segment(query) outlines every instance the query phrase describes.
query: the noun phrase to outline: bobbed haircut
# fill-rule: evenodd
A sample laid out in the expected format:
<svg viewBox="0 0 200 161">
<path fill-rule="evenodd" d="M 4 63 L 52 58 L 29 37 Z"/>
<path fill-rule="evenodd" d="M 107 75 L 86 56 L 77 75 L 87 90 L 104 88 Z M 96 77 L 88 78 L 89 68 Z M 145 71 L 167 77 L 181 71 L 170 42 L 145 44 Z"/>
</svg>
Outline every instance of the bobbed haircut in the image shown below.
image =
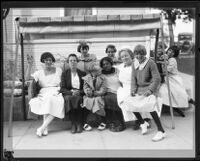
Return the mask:
<svg viewBox="0 0 200 161">
<path fill-rule="evenodd" d="M 113 62 L 112 58 L 108 57 L 103 57 L 100 61 L 100 67 L 103 68 L 103 61 L 106 61 L 110 63 L 111 65 L 112 66 L 113 66 Z"/>
<path fill-rule="evenodd" d="M 115 45 L 110 44 L 108 45 L 107 46 L 105 51 L 107 54 L 107 52 L 109 48 L 113 49 L 116 54 L 117 50 L 115 46 Z"/>
<path fill-rule="evenodd" d="M 44 62 L 44 60 L 48 58 L 51 58 L 54 63 L 55 61 L 55 59 L 52 53 L 48 52 L 43 52 L 45 53 L 42 53 L 40 60 L 43 64 Z"/>
<path fill-rule="evenodd" d="M 167 51 L 168 53 L 168 50 L 172 50 L 174 53 L 173 57 L 178 57 L 178 54 L 179 56 L 180 51 L 178 47 L 174 45 L 174 46 L 169 47 Z"/>
<path fill-rule="evenodd" d="M 81 48 L 85 48 L 88 50 L 89 50 L 89 45 L 86 45 L 88 44 L 84 41 L 85 42 L 80 42 L 80 43 L 77 48 L 77 53 L 78 51 L 80 54 L 81 50 L 80 52 Z"/>
<path fill-rule="evenodd" d="M 121 53 L 124 51 L 128 53 L 133 60 L 134 58 L 134 53 L 128 48 L 124 48 L 120 50 L 118 54 L 119 54 L 119 60 L 121 60 Z"/>
<path fill-rule="evenodd" d="M 140 45 L 136 45 L 133 52 L 135 56 L 137 51 L 138 52 L 139 52 L 143 54 L 144 55 L 148 54 L 147 53 L 146 49 L 144 45 L 138 44 Z"/>
<path fill-rule="evenodd" d="M 71 57 L 75 57 L 78 63 L 79 61 L 79 60 L 76 54 L 72 53 L 68 55 L 67 59 L 67 63 L 69 63 L 69 58 Z"/>
</svg>

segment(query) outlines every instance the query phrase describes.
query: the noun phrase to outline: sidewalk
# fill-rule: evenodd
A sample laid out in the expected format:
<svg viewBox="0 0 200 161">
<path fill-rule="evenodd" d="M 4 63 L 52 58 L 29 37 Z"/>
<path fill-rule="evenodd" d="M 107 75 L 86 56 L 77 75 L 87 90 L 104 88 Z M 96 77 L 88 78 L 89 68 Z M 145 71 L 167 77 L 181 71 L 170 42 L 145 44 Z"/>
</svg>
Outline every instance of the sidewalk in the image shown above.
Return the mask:
<svg viewBox="0 0 200 161">
<path fill-rule="evenodd" d="M 166 157 L 194 157 L 194 148 L 195 144 L 194 137 L 194 108 L 185 111 L 186 117 L 182 117 L 174 113 L 175 125 L 175 129 L 172 129 L 171 119 L 170 114 L 163 114 L 161 117 L 162 124 L 168 136 L 163 140 L 159 142 L 152 142 L 151 140 L 156 132 L 156 126 L 152 120 L 152 126 L 149 130 L 148 134 L 142 136 L 140 130 L 132 130 L 133 122 L 127 123 L 127 127 L 124 131 L 117 133 L 110 132 L 108 129 L 101 131 L 94 129 L 90 132 L 84 131 L 80 134 L 71 134 L 70 129 L 70 122 L 66 122 L 62 120 L 55 120 L 49 127 L 49 135 L 45 137 L 39 138 L 35 135 L 36 129 L 43 123 L 40 121 L 17 121 L 13 122 L 13 129 L 12 137 L 8 138 L 7 136 L 8 126 L 8 122 L 4 122 L 4 148 L 9 149 L 14 149 L 14 157 L 42 157 L 46 156 L 51 157 L 96 157 Z"/>
<path fill-rule="evenodd" d="M 132 130 L 133 122 L 127 123 L 127 127 L 124 131 L 116 133 L 111 132 L 107 129 L 103 131 L 98 131 L 96 128 L 89 132 L 84 131 L 80 134 L 71 134 L 70 129 L 71 123 L 66 121 L 55 119 L 49 127 L 49 135 L 45 137 L 39 138 L 36 135 L 36 129 L 42 124 L 41 120 L 37 121 L 30 120 L 26 121 L 13 121 L 12 137 L 8 138 L 7 131 L 8 133 L 8 122 L 4 122 L 4 149 L 14 149 L 14 157 L 55 157 L 59 158 L 62 157 L 66 158 L 69 157 L 81 157 L 79 158 L 88 157 L 102 157 L 104 158 L 109 157 L 124 158 L 129 157 L 133 158 L 138 157 L 160 157 L 158 158 L 166 157 L 193 158 L 195 155 L 195 107 L 190 108 L 185 110 L 185 117 L 181 117 L 174 112 L 175 129 L 172 129 L 172 123 L 170 114 L 166 113 L 161 115 L 161 120 L 164 128 L 168 136 L 163 140 L 159 142 L 152 142 L 151 140 L 156 132 L 156 127 L 154 122 L 152 120 L 152 126 L 146 135 L 141 135 L 141 130 Z M 183 79 L 186 89 L 190 89 L 192 97 L 194 98 L 194 77 L 180 72 L 180 75 Z"/>
</svg>

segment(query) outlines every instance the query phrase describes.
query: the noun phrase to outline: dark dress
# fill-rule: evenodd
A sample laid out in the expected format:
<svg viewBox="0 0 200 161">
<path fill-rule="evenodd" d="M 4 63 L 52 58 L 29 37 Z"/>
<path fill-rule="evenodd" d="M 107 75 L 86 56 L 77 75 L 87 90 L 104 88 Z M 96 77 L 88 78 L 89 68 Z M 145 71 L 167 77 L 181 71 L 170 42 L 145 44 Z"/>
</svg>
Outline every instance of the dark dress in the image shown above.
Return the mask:
<svg viewBox="0 0 200 161">
<path fill-rule="evenodd" d="M 71 80 L 71 71 L 72 70 L 68 69 L 62 73 L 61 82 L 61 87 L 60 91 L 63 95 L 65 102 L 65 115 L 67 115 L 70 110 L 73 109 L 81 109 L 81 105 L 83 101 L 83 98 L 82 98 L 84 94 L 83 87 L 84 82 L 82 78 L 83 77 L 87 74 L 86 73 L 78 69 L 77 68 L 77 73 L 79 78 L 80 84 L 79 90 L 81 95 L 79 96 L 72 96 L 72 92 L 71 90 L 73 89 Z"/>
</svg>

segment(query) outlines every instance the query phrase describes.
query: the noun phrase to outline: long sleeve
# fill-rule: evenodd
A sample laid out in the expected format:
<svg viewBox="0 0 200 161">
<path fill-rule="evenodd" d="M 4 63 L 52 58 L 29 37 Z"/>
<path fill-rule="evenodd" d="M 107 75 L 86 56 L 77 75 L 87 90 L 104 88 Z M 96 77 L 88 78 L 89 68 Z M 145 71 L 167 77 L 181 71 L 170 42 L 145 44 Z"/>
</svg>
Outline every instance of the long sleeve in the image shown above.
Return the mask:
<svg viewBox="0 0 200 161">
<path fill-rule="evenodd" d="M 149 90 L 151 90 L 154 94 L 156 92 L 160 84 L 161 80 L 161 78 L 157 67 L 155 63 L 152 61 L 152 63 L 150 65 L 150 70 L 152 77 L 152 82 L 149 86 Z"/>
<path fill-rule="evenodd" d="M 78 76 L 79 74 L 80 88 L 80 93 L 83 97 L 84 93 L 84 88 L 83 90 L 84 84 L 84 79 L 83 81 L 82 77 L 86 76 L 86 73 L 79 70 L 77 70 Z"/>
<path fill-rule="evenodd" d="M 100 87 L 101 85 L 100 89 L 95 91 L 96 95 L 95 93 L 96 96 L 101 96 L 105 95 L 105 94 L 107 90 L 105 82 L 106 84 L 105 80 L 106 79 L 102 77 L 102 81 Z"/>
<path fill-rule="evenodd" d="M 91 91 L 92 89 L 88 83 L 89 82 L 88 78 L 89 80 L 89 76 L 87 74 L 84 78 L 83 76 L 84 83 L 83 86 L 83 90 L 86 95 L 89 88 Z"/>
<path fill-rule="evenodd" d="M 131 78 L 131 91 L 129 92 L 134 93 L 138 92 L 137 91 L 137 80 L 135 74 L 134 62 L 132 65 Z"/>
<path fill-rule="evenodd" d="M 65 71 L 64 71 L 61 76 L 61 87 L 60 92 L 64 95 L 72 95 L 72 93 L 70 89 L 67 89 L 70 87 L 67 87 L 67 79 L 70 79 L 66 77 L 68 76 L 67 75 Z"/>
<path fill-rule="evenodd" d="M 169 60 L 168 59 L 167 70 L 169 73 L 176 74 L 178 73 L 177 64 L 177 62 L 175 58 L 171 58 Z"/>
</svg>

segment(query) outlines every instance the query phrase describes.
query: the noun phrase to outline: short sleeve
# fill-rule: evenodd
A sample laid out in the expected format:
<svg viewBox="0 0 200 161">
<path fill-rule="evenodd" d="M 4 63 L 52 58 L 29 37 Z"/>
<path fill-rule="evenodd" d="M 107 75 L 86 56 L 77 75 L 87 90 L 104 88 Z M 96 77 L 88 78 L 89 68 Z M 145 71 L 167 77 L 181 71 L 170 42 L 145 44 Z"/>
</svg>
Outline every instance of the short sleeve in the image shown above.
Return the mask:
<svg viewBox="0 0 200 161">
<path fill-rule="evenodd" d="M 58 67 L 56 69 L 57 71 L 57 73 L 60 77 L 62 74 L 62 69 Z"/>
<path fill-rule="evenodd" d="M 35 79 L 36 83 L 39 79 L 41 74 L 41 70 L 40 70 L 38 71 L 37 71 L 30 75 Z"/>
</svg>

